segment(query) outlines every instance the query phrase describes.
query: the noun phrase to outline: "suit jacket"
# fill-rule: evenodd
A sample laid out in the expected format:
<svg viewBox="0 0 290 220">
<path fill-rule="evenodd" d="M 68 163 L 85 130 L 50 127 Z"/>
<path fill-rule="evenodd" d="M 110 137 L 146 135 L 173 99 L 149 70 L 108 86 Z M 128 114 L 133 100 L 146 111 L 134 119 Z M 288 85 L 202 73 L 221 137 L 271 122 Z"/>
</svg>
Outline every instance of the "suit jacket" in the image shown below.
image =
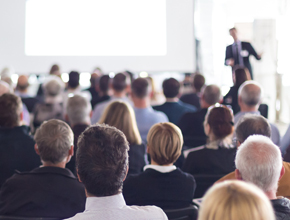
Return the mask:
<svg viewBox="0 0 290 220">
<path fill-rule="evenodd" d="M 143 167 L 146 165 L 145 162 L 146 147 L 144 144 L 138 145 L 133 145 L 131 144 L 128 152 L 129 158 L 129 167 L 128 174 L 138 174 L 142 172 L 143 172 Z"/>
<path fill-rule="evenodd" d="M 285 172 L 281 179 L 279 180 L 278 185 L 277 196 L 281 196 L 286 197 L 289 199 L 290 199 L 290 163 L 284 162 L 283 161 L 283 165 L 285 169 Z M 236 179 L 235 176 L 235 172 L 231 172 L 217 181 L 217 182 L 215 183 L 220 182 L 227 180 Z"/>
<path fill-rule="evenodd" d="M 271 202 L 275 212 L 276 220 L 290 220 L 290 200 L 286 198 L 276 198 L 278 199 L 271 200 Z"/>
<path fill-rule="evenodd" d="M 200 110 L 200 100 L 199 96 L 195 93 L 188 93 L 190 94 L 185 94 L 180 97 L 180 100 L 185 103 L 195 106 L 198 109 L 196 110 Z"/>
<path fill-rule="evenodd" d="M 166 173 L 162 173 L 150 168 L 148 168 L 142 173 L 138 175 L 132 175 L 128 176 L 124 182 L 123 193 L 127 205 L 155 205 L 163 209 L 170 209 L 187 207 L 191 204 L 196 186 L 195 181 L 192 175 L 182 172 L 178 167 L 176 170 Z"/>
<path fill-rule="evenodd" d="M 67 218 L 72 216 L 79 212 L 84 211 L 86 198 L 84 187 L 71 172 L 67 169 L 55 167 L 43 167 L 34 169 L 30 172 L 18 173 L 8 179 L 1 189 L 0 194 L 0 215 L 8 215 L 28 217 L 40 217 L 63 218 Z"/>
<path fill-rule="evenodd" d="M 20 127 L 8 128 L 0 128 L 0 187 L 5 181 L 7 179 L 12 176 L 15 172 L 15 170 L 22 171 L 29 171 L 41 165 L 40 158 L 36 153 L 34 149 L 35 143 L 33 139 L 29 134 L 30 129 L 26 126 L 18 126 Z"/>
<path fill-rule="evenodd" d="M 181 118 L 178 124 L 178 125 L 182 132 L 184 140 L 184 145 L 189 148 L 201 146 L 206 144 L 207 137 L 205 133 L 204 134 L 204 129 L 203 124 L 207 110 L 208 109 L 204 108 L 194 113 L 185 113 Z"/>
<path fill-rule="evenodd" d="M 258 56 L 258 55 L 255 50 L 249 42 L 241 42 L 242 50 L 243 51 L 248 51 L 246 52 L 248 53 L 241 57 L 243 57 L 243 62 L 245 67 L 247 67 L 251 75 L 252 80 L 253 78 L 253 77 L 251 65 L 249 59 L 250 55 L 256 56 L 254 57 L 258 60 L 262 59 Z M 225 60 L 232 58 L 234 59 L 235 63 L 235 65 L 239 64 L 239 62 L 236 55 L 234 55 L 233 50 L 233 48 L 234 44 L 233 44 L 226 47 L 226 53 Z"/>
</svg>

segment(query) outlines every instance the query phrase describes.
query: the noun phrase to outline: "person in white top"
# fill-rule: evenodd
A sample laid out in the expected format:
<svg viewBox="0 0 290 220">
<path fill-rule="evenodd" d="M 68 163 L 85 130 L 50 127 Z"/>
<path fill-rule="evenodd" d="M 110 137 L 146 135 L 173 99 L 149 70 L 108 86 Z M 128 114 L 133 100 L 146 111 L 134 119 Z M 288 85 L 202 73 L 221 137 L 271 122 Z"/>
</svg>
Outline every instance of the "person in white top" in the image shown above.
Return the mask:
<svg viewBox="0 0 290 220">
<path fill-rule="evenodd" d="M 125 135 L 119 130 L 113 127 L 103 124 L 97 124 L 86 129 L 79 137 L 77 154 L 76 158 L 78 178 L 84 184 L 87 196 L 85 210 L 83 213 L 79 213 L 68 219 L 71 220 L 91 220 L 95 219 L 102 220 L 136 220 L 140 219 L 153 220 L 164 220 L 168 219 L 165 213 L 159 208 L 155 206 L 127 206 L 122 194 L 123 181 L 125 180 L 128 169 L 128 153 L 129 147 Z"/>
</svg>

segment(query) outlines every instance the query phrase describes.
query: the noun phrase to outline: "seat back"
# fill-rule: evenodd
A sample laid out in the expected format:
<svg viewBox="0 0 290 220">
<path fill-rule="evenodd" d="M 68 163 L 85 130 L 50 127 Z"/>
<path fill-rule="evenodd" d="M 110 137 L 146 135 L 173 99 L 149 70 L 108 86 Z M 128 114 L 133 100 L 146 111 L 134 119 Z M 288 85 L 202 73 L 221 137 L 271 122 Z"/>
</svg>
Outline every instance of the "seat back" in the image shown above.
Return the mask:
<svg viewBox="0 0 290 220">
<path fill-rule="evenodd" d="M 0 219 L 1 220 L 61 220 L 58 218 L 52 218 L 36 217 L 27 217 L 11 216 L 2 216 L 1 214 Z"/>
<path fill-rule="evenodd" d="M 200 174 L 198 175 L 194 175 L 194 176 L 196 183 L 196 188 L 194 196 L 194 198 L 202 198 L 206 191 L 218 180 L 225 175 L 207 174 Z"/>
<path fill-rule="evenodd" d="M 196 220 L 198 215 L 198 210 L 197 206 L 193 205 L 191 205 L 188 207 L 177 209 L 171 209 L 163 210 L 166 214 L 169 220 Z"/>
</svg>

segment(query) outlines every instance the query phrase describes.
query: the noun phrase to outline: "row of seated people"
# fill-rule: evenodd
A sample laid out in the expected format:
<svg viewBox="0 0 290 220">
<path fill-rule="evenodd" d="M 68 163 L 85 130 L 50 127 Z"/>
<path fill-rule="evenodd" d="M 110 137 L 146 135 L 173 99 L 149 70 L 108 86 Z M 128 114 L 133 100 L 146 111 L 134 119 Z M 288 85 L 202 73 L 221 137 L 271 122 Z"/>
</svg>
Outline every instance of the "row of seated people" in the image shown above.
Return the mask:
<svg viewBox="0 0 290 220">
<path fill-rule="evenodd" d="M 1 160 L 1 174 L 13 173 L 15 168 L 20 170 L 30 165 L 34 169 L 30 172 L 18 173 L 7 180 L 2 187 L 0 193 L 0 214 L 11 215 L 53 217 L 66 218 L 84 210 L 85 192 L 83 186 L 65 166 L 70 161 L 74 154 L 73 143 L 73 133 L 69 126 L 64 122 L 57 120 L 51 120 L 42 124 L 35 134 L 35 147 L 32 139 L 29 135 L 18 137 L 24 127 L 18 126 L 21 119 L 21 103 L 20 98 L 12 94 L 5 94 L 0 97 L 0 103 L 5 110 L 0 121 L 6 123 L 0 128 L 6 132 L 3 138 L 1 155 L 5 155 Z M 169 208 L 179 208 L 189 206 L 192 201 L 196 185 L 193 176 L 183 172 L 172 164 L 180 157 L 183 140 L 180 128 L 171 123 L 158 123 L 151 128 L 148 134 L 147 150 L 151 157 L 151 165 L 147 165 L 143 173 L 135 175 L 129 175 L 126 180 L 123 172 L 121 182 L 125 179 L 123 187 L 124 198 L 128 205 L 156 205 L 165 210 Z M 282 167 L 282 160 L 279 148 L 266 138 L 258 137 L 258 145 L 261 149 L 256 154 L 252 152 L 244 153 L 246 159 L 249 160 L 247 155 L 261 156 L 264 160 L 255 157 L 245 163 L 250 165 L 245 172 L 241 171 L 243 167 L 239 168 L 237 156 L 235 166 L 241 173 L 236 172 L 236 178 L 246 180 L 254 183 L 264 190 L 269 199 L 271 199 L 277 216 L 289 216 L 289 201 L 285 198 L 277 198 L 275 193 L 280 179 L 277 195 L 289 196 L 289 165 L 285 161 Z M 94 166 L 111 166 L 116 163 L 109 160 L 121 161 L 122 156 L 116 152 L 108 152 L 104 151 L 110 144 L 114 137 L 111 133 L 105 141 L 101 139 L 106 135 L 85 133 L 96 126 L 91 126 L 81 134 L 77 144 L 78 150 L 84 144 L 84 151 L 94 158 L 82 158 L 87 162 L 82 164 L 87 169 L 92 166 L 92 168 L 104 172 L 95 176 L 91 174 L 94 179 L 87 184 L 98 185 L 98 178 L 102 175 L 107 187 L 94 187 L 89 190 L 82 178 L 79 158 L 81 154 L 77 151 L 77 163 L 78 173 L 87 190 L 87 197 L 115 195 L 116 194 L 101 194 L 111 187 L 108 181 L 113 174 L 107 173 L 105 168 L 94 168 Z M 271 133 L 270 125 L 264 117 L 255 115 L 246 115 L 239 123 L 236 131 L 238 144 L 243 143 L 249 135 L 260 134 L 270 137 Z M 231 111 L 225 106 L 213 106 L 206 116 L 208 123 L 217 112 L 221 112 L 218 119 L 225 117 L 232 130 L 233 119 L 225 115 Z M 131 114 L 132 121 L 134 112 L 126 102 L 117 101 L 110 104 L 108 108 L 117 104 L 121 112 L 127 107 Z M 253 180 L 244 174 L 254 167 L 264 175 L 253 176 L 258 180 Z M 272 161 L 269 157 L 262 154 L 268 145 L 276 150 L 277 154 L 270 150 L 265 151 L 272 155 L 276 155 Z M 268 179 L 272 183 L 265 182 L 266 187 L 270 184 L 272 188 L 264 188 L 259 184 L 267 173 Z M 104 148 L 94 151 L 90 150 L 88 146 L 93 145 L 92 143 Z M 270 164 L 266 171 L 260 170 L 266 167 L 263 163 L 259 170 L 258 168 L 261 162 Z M 115 141 L 114 150 L 118 149 L 121 140 Z M 102 154 L 105 158 L 98 160 L 95 154 Z M 84 101 L 85 99 L 80 96 L 74 96 L 68 101 L 78 98 Z M 32 154 L 33 148 L 40 157 L 37 162 L 37 156 Z M 87 142 L 85 137 L 91 136 L 92 140 Z M 41 159 L 43 166 L 39 168 L 34 168 L 39 165 Z M 88 178 L 89 173 L 83 173 L 84 178 Z M 204 157 L 203 161 L 212 162 L 208 158 Z M 234 161 L 233 157 L 223 159 Z M 205 125 L 209 131 L 211 125 Z M 276 174 L 273 174 L 273 165 L 275 168 Z M 129 156 L 129 170 L 131 165 Z M 33 145 L 28 144 L 28 139 Z M 238 153 L 243 148 L 239 147 Z M 256 152 L 256 147 L 251 150 Z M 122 133 L 128 145 L 125 135 Z M 231 151 L 232 147 L 227 147 Z M 96 125 L 100 127 L 105 125 Z"/>
</svg>

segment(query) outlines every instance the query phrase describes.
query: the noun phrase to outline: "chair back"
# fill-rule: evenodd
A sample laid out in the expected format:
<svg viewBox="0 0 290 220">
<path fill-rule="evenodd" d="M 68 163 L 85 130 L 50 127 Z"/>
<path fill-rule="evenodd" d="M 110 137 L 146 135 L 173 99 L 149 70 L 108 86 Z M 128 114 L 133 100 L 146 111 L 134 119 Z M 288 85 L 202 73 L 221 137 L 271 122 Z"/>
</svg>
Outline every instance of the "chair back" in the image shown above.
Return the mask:
<svg viewBox="0 0 290 220">
<path fill-rule="evenodd" d="M 46 218 L 42 217 L 27 217 L 11 216 L 5 216 L 1 215 L 0 218 L 0 220 L 60 220 L 60 218 L 48 218 L 44 217 Z"/>
<path fill-rule="evenodd" d="M 197 220 L 198 213 L 198 209 L 197 206 L 193 205 L 190 206 L 185 208 L 175 209 L 170 209 L 164 210 L 169 220 Z"/>
</svg>

